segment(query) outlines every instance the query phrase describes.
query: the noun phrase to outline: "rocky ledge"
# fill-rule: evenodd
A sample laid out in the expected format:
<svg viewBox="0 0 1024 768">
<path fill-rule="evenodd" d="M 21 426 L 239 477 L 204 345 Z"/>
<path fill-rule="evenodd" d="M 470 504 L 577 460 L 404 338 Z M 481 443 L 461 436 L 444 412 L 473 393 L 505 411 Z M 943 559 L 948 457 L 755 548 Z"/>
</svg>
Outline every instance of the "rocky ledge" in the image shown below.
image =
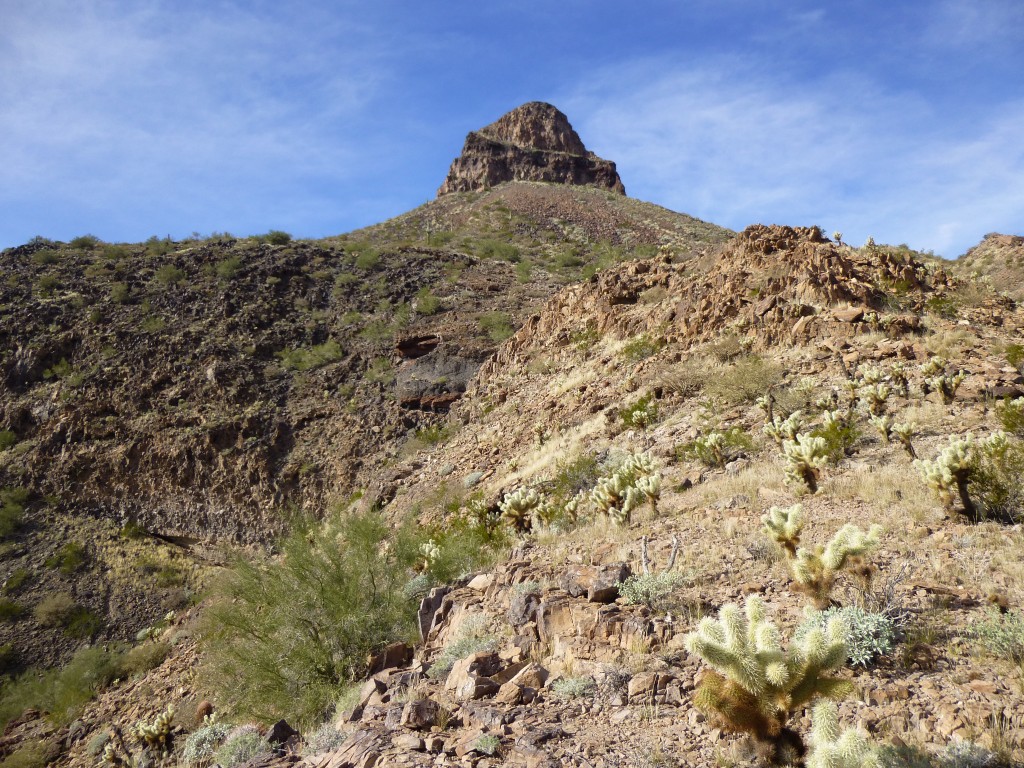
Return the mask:
<svg viewBox="0 0 1024 768">
<path fill-rule="evenodd" d="M 462 153 L 454 160 L 438 195 L 487 188 L 509 181 L 535 181 L 592 186 L 626 194 L 613 162 L 602 159 L 587 150 L 565 115 L 552 105 L 541 102 L 530 102 L 509 112 L 490 125 L 468 134 Z"/>
</svg>

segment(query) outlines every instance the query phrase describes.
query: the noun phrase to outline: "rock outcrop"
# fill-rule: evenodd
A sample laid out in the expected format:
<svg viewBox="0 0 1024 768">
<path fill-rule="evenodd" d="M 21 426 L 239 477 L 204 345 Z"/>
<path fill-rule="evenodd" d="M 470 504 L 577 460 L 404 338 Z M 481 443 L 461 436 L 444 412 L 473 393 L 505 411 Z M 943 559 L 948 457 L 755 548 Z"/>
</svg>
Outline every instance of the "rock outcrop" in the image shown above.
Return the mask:
<svg viewBox="0 0 1024 768">
<path fill-rule="evenodd" d="M 626 194 L 613 162 L 602 159 L 587 150 L 565 115 L 552 105 L 541 102 L 530 102 L 509 112 L 490 125 L 468 134 L 462 153 L 453 163 L 438 195 L 487 188 L 507 181 L 534 181 L 593 186 Z"/>
</svg>

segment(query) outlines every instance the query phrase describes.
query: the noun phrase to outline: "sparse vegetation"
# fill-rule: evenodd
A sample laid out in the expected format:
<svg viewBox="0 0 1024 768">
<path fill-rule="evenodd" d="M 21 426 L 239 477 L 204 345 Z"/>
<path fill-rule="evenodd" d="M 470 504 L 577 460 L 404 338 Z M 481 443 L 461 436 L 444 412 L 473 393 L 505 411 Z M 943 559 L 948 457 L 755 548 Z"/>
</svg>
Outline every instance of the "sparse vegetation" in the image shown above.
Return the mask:
<svg viewBox="0 0 1024 768">
<path fill-rule="evenodd" d="M 507 313 L 495 311 L 485 313 L 479 317 L 479 327 L 488 337 L 492 341 L 496 343 L 500 343 L 513 335 L 515 331 L 512 325 L 511 317 Z"/>
<path fill-rule="evenodd" d="M 296 348 L 282 351 L 277 354 L 286 369 L 296 371 L 307 371 L 316 369 L 341 359 L 343 354 L 340 344 L 334 338 L 323 343 L 307 348 Z"/>
</svg>

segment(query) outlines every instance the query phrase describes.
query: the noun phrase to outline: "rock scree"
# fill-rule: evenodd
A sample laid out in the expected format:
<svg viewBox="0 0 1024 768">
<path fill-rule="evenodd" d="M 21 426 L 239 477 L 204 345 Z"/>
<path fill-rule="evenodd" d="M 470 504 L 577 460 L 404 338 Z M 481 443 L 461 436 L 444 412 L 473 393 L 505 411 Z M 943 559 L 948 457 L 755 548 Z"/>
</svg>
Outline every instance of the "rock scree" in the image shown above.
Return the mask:
<svg viewBox="0 0 1024 768">
<path fill-rule="evenodd" d="M 613 162 L 599 158 L 587 149 L 565 115 L 552 105 L 541 102 L 529 102 L 507 113 L 492 124 L 468 134 L 462 153 L 453 161 L 446 180 L 437 193 L 439 197 L 447 194 L 488 188 L 507 181 L 534 181 L 593 186 L 625 195 L 625 190 Z"/>
</svg>

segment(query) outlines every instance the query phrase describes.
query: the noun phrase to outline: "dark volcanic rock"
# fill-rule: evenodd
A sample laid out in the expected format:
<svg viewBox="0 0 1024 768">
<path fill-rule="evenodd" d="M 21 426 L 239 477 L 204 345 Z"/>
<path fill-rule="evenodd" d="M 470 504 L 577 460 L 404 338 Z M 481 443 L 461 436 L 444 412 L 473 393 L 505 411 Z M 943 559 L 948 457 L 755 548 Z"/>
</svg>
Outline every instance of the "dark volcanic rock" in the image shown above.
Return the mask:
<svg viewBox="0 0 1024 768">
<path fill-rule="evenodd" d="M 446 180 L 439 190 L 438 195 L 491 187 L 507 181 L 535 181 L 594 186 L 626 194 L 613 162 L 601 159 L 587 150 L 565 115 L 552 105 L 541 102 L 530 102 L 511 111 L 494 123 L 468 135 L 461 155 L 453 162 Z"/>
</svg>

